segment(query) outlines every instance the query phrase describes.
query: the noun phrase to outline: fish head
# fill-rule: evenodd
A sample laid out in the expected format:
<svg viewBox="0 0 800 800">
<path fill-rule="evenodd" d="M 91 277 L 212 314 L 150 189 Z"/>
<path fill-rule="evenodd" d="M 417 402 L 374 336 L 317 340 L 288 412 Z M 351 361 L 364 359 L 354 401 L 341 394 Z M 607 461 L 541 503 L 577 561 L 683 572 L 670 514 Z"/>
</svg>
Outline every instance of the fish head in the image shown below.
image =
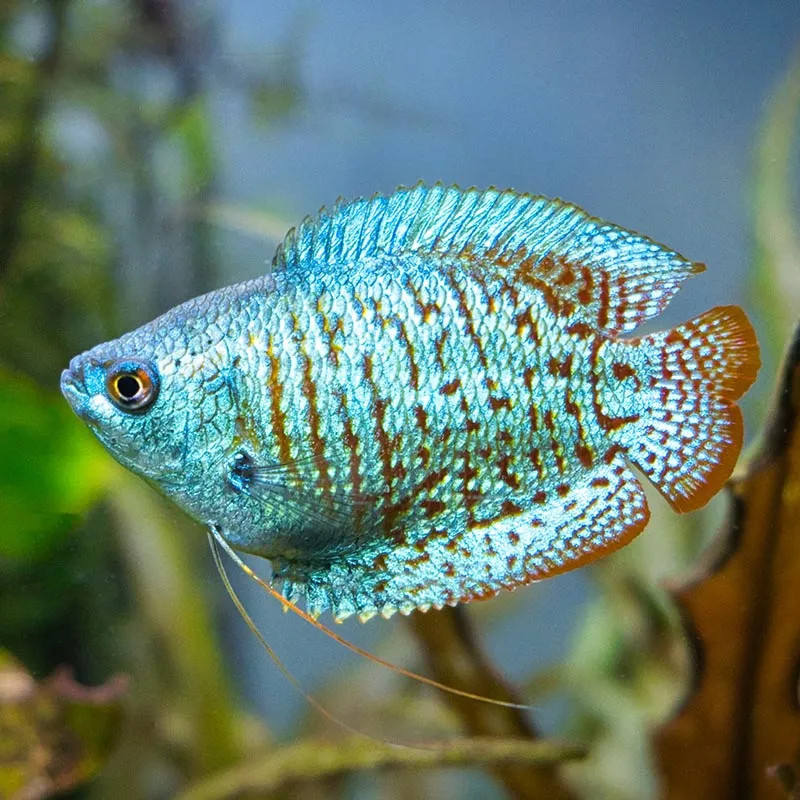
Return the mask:
<svg viewBox="0 0 800 800">
<path fill-rule="evenodd" d="M 233 439 L 234 395 L 230 390 L 231 361 L 228 351 L 230 324 L 224 294 L 215 298 L 198 298 L 174 309 L 155 320 L 116 339 L 98 345 L 71 360 L 61 376 L 61 389 L 70 406 L 118 462 L 151 482 L 195 516 L 199 516 L 198 498 L 210 499 L 223 491 L 224 470 L 221 463 L 229 456 L 224 445 Z"/>
</svg>

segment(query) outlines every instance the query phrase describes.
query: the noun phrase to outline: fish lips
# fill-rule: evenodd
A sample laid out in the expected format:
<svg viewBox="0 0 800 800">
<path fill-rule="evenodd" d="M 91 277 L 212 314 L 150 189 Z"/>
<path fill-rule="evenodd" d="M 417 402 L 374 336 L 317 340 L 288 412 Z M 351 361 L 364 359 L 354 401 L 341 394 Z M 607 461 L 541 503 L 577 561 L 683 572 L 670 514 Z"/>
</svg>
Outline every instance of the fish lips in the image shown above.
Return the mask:
<svg viewBox="0 0 800 800">
<path fill-rule="evenodd" d="M 62 371 L 60 381 L 60 389 L 70 406 L 76 414 L 78 416 L 87 423 L 92 423 L 96 421 L 90 411 L 88 401 L 89 398 L 85 384 L 80 374 L 71 367 Z"/>
</svg>

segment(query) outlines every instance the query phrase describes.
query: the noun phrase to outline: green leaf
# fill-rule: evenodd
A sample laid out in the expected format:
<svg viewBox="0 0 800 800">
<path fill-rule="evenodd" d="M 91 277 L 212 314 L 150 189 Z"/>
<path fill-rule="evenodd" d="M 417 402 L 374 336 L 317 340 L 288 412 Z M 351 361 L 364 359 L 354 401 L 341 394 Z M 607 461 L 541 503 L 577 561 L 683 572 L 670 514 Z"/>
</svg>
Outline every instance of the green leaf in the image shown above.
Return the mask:
<svg viewBox="0 0 800 800">
<path fill-rule="evenodd" d="M 757 151 L 755 205 L 755 233 L 757 257 L 757 289 L 770 335 L 770 342 L 776 351 L 787 338 L 792 329 L 800 302 L 800 282 L 797 278 L 800 261 L 800 229 L 793 203 L 794 180 L 796 173 L 797 136 L 800 123 L 800 50 L 785 77 L 770 100 Z"/>
<path fill-rule="evenodd" d="M 34 560 L 46 557 L 94 502 L 106 484 L 111 462 L 86 428 L 75 416 L 61 396 L 43 390 L 21 376 L 0 371 L 0 487 L 0 519 L 3 523 L 0 538 L 0 556 L 23 560 Z"/>
</svg>

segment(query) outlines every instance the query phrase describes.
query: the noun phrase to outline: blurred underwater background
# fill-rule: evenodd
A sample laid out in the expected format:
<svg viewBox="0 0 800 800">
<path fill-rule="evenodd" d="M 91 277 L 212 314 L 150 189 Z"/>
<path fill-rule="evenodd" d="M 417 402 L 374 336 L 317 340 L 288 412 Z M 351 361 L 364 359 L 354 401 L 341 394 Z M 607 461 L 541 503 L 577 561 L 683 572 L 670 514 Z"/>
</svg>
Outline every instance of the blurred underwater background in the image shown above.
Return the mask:
<svg viewBox="0 0 800 800">
<path fill-rule="evenodd" d="M 800 797 L 799 632 L 791 611 L 800 579 L 800 470 L 793 461 L 796 350 L 779 366 L 800 310 L 799 222 L 800 8 L 795 0 L 711 2 L 408 2 L 396 4 L 180 0 L 5 0 L 0 7 L 0 798 L 168 798 L 529 798 Z M 649 329 L 667 328 L 715 305 L 742 304 L 758 330 L 764 367 L 742 404 L 754 470 L 701 511 L 679 517 L 652 491 L 652 523 L 631 546 L 587 568 L 459 609 L 337 626 L 337 633 L 397 664 L 472 691 L 531 704 L 529 713 L 446 696 L 349 653 L 282 608 L 242 574 L 230 576 L 249 612 L 299 683 L 347 725 L 380 740 L 445 742 L 439 750 L 390 747 L 333 725 L 292 688 L 242 621 L 214 569 L 204 531 L 106 455 L 58 393 L 58 376 L 73 355 L 141 324 L 191 296 L 264 273 L 285 231 L 337 198 L 383 193 L 421 180 L 558 195 L 608 220 L 638 230 L 708 265 Z M 721 712 L 736 680 L 735 729 L 723 743 L 697 716 L 682 716 L 682 733 L 662 726 L 700 679 L 697 663 L 716 664 L 707 628 L 743 647 L 730 657 L 731 682 L 708 702 Z M 705 552 L 740 552 L 741 570 L 713 606 L 689 600 L 692 631 L 667 588 L 692 572 L 706 578 Z M 708 732 L 710 751 L 688 750 L 710 782 L 690 795 L 675 775 L 688 767 L 677 740 Z M 773 667 L 785 717 L 759 717 L 760 681 Z M 748 555 L 726 532 L 779 537 Z M 781 736 L 789 752 L 773 763 L 767 738 Z M 250 566 L 266 577 L 269 563 L 252 558 Z M 744 624 L 724 609 L 747 609 Z"/>
</svg>

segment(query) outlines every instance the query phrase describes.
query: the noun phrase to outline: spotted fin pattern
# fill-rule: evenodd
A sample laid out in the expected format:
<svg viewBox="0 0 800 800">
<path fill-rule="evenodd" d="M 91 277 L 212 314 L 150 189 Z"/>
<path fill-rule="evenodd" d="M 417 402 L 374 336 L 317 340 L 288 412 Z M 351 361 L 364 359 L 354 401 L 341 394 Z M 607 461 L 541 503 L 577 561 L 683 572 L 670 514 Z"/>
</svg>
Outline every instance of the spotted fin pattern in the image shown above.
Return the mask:
<svg viewBox="0 0 800 800">
<path fill-rule="evenodd" d="M 689 511 L 703 506 L 722 486 L 733 470 L 741 446 L 743 433 L 741 412 L 735 402 L 755 380 L 759 364 L 758 350 L 753 329 L 741 309 L 731 306 L 717 308 L 671 330 L 645 337 L 632 345 L 651 348 L 660 353 L 659 369 L 650 381 L 657 400 L 628 454 L 677 511 Z"/>
<path fill-rule="evenodd" d="M 299 562 L 275 563 L 276 584 L 289 600 L 304 598 L 309 612 L 315 616 L 329 608 L 338 621 L 356 613 L 363 621 L 377 613 L 387 617 L 398 611 L 406 615 L 415 609 L 426 610 L 489 597 L 500 591 L 575 568 L 626 544 L 645 527 L 650 514 L 641 485 L 618 453 L 564 497 L 554 496 L 548 503 L 506 518 L 488 527 L 455 533 L 430 529 L 410 546 L 401 546 L 363 562 L 356 559 L 323 569 Z"/>
</svg>

